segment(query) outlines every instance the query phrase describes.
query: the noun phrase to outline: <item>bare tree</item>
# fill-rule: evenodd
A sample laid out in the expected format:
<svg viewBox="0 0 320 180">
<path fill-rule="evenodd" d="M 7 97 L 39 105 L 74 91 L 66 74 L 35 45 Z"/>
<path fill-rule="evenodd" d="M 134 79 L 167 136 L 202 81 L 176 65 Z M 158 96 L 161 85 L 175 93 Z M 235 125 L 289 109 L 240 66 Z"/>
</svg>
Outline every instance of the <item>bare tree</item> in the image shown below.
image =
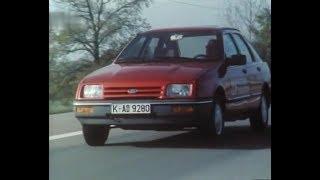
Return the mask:
<svg viewBox="0 0 320 180">
<path fill-rule="evenodd" d="M 100 64 L 99 60 L 103 51 L 111 48 L 108 44 L 126 39 L 139 31 L 150 28 L 150 26 L 146 23 L 145 19 L 141 18 L 140 15 L 142 8 L 150 4 L 151 0 L 57 0 L 57 2 L 65 4 L 75 16 L 79 17 L 82 25 L 74 28 L 69 28 L 70 41 L 69 52 L 86 51 L 92 56 L 95 63 Z"/>
<path fill-rule="evenodd" d="M 232 1 L 228 1 L 227 10 L 226 8 L 225 16 L 229 25 L 237 28 L 240 29 L 249 40 L 252 41 L 254 37 L 254 32 L 256 28 L 257 30 L 257 16 L 262 10 L 262 9 L 267 7 L 268 5 L 266 1 L 267 0 L 241 0 L 240 2 L 236 4 L 231 2 Z"/>
</svg>

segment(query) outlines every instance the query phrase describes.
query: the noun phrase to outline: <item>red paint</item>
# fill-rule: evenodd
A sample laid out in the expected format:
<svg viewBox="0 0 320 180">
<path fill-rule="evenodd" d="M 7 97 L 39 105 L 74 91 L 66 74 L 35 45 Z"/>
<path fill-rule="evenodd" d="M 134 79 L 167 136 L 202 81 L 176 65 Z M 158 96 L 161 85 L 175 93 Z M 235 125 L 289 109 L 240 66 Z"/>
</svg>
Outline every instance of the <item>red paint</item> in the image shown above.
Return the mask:
<svg viewBox="0 0 320 180">
<path fill-rule="evenodd" d="M 271 91 L 271 77 L 269 68 L 266 63 L 256 57 L 256 60 L 242 65 L 225 66 L 226 59 L 224 57 L 214 62 L 210 61 L 204 62 L 182 62 L 174 61 L 171 63 L 167 62 L 137 63 L 122 63 L 118 64 L 115 62 L 88 75 L 80 82 L 76 96 L 76 100 L 82 100 L 81 95 L 82 87 L 87 84 L 102 84 L 105 90 L 104 99 L 167 99 L 166 94 L 166 89 L 167 85 L 175 83 L 192 84 L 193 86 L 192 96 L 187 98 L 197 99 L 208 98 L 214 99 L 217 94 L 224 96 L 226 111 L 239 112 L 246 111 L 250 108 L 256 109 L 259 104 L 259 98 L 263 91 L 267 89 L 269 95 Z M 222 33 L 240 34 L 240 32 L 236 30 L 228 28 L 198 27 L 190 27 L 188 28 L 171 28 L 148 31 L 144 33 L 153 33 L 170 31 L 174 32 L 183 31 L 216 31 L 219 41 L 221 47 L 223 47 Z M 125 91 L 131 88 L 139 89 L 140 93 L 134 94 L 130 94 Z M 219 88 L 222 92 L 218 91 Z"/>
<path fill-rule="evenodd" d="M 182 83 L 184 84 L 189 83 L 194 85 L 195 90 L 196 85 L 196 81 L 202 74 L 206 72 L 210 69 L 214 69 L 220 63 L 208 62 L 190 62 L 176 63 L 159 62 L 155 63 L 143 63 L 139 64 L 131 63 L 123 63 L 119 64 L 113 63 L 110 65 L 94 72 L 85 77 L 81 82 L 79 86 L 80 87 L 87 84 L 103 84 L 105 89 L 110 88 L 128 88 L 151 87 L 160 88 L 161 90 L 158 97 L 159 99 L 166 98 L 164 92 L 167 85 L 177 83 Z M 139 97 L 139 95 L 132 95 L 128 96 L 123 96 L 123 98 L 130 97 Z M 195 91 L 194 89 L 192 97 L 195 97 Z M 77 97 L 79 99 L 79 92 Z"/>
</svg>

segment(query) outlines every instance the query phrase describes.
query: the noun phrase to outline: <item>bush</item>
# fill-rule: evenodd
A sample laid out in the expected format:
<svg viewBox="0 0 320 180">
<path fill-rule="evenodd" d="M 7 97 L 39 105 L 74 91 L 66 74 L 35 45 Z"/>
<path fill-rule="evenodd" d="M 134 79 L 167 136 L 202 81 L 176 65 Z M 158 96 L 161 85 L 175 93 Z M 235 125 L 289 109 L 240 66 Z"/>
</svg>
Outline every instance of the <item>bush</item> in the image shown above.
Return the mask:
<svg viewBox="0 0 320 180">
<path fill-rule="evenodd" d="M 55 101 L 50 100 L 49 103 L 49 114 L 54 114 L 58 113 L 71 112 L 73 109 L 72 100 L 68 99 L 64 99 L 60 100 L 53 100 Z"/>
<path fill-rule="evenodd" d="M 102 67 L 87 61 L 83 61 L 79 60 L 80 61 L 68 62 L 68 61 L 50 64 L 49 75 L 49 114 L 68 112 L 72 111 L 72 105 L 75 95 L 78 84 L 83 77 L 97 69 Z"/>
</svg>

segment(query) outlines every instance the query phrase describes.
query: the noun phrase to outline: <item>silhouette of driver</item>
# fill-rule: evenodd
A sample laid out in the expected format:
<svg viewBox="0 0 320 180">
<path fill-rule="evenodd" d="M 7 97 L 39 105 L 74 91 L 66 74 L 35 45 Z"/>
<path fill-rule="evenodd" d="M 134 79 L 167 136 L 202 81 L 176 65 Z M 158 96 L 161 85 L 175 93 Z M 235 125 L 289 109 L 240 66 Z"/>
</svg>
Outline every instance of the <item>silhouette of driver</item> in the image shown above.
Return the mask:
<svg viewBox="0 0 320 180">
<path fill-rule="evenodd" d="M 217 45 L 218 44 L 217 41 L 218 40 L 212 39 L 210 40 L 209 40 L 206 46 L 206 57 L 209 58 L 215 58 L 217 55 L 217 50 L 218 52 Z"/>
</svg>

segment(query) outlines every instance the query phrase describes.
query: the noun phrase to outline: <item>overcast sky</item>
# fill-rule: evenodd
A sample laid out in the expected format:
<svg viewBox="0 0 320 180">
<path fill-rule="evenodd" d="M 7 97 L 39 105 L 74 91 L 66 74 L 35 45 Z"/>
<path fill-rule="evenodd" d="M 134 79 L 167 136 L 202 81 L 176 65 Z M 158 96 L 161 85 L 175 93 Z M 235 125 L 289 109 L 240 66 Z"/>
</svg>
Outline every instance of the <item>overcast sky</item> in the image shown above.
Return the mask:
<svg viewBox="0 0 320 180">
<path fill-rule="evenodd" d="M 224 17 L 225 9 L 227 5 L 227 0 L 154 0 L 149 8 L 145 8 L 142 12 L 142 16 L 147 19 L 147 20 L 153 28 L 165 27 L 182 26 L 210 25 L 224 26 L 228 25 L 227 24 Z M 49 0 L 50 11 L 59 11 L 63 10 L 62 7 L 56 4 L 51 0 Z M 237 4 L 240 0 L 229 0 Z"/>
</svg>

